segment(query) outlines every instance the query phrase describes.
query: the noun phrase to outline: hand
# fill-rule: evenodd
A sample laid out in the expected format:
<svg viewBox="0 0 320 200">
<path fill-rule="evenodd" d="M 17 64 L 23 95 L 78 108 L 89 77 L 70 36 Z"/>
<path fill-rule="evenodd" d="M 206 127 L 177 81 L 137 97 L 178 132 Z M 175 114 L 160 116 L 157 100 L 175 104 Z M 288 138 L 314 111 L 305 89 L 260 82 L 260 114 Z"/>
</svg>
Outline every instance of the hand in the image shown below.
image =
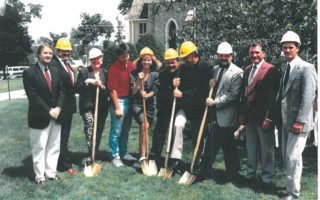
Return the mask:
<svg viewBox="0 0 320 200">
<path fill-rule="evenodd" d="M 100 80 L 96 80 L 95 82 L 95 86 L 96 85 L 103 90 L 105 89 L 105 87 L 101 82 Z"/>
<path fill-rule="evenodd" d="M 140 93 L 142 97 L 142 98 L 147 99 L 148 97 L 147 98 L 147 93 L 145 91 L 141 91 Z"/>
<path fill-rule="evenodd" d="M 89 78 L 85 80 L 85 84 L 87 85 L 90 84 L 95 85 L 96 84 L 96 80 L 91 78 Z"/>
<path fill-rule="evenodd" d="M 173 85 L 175 88 L 179 87 L 180 83 L 180 78 L 174 78 L 173 81 Z"/>
<path fill-rule="evenodd" d="M 216 83 L 216 80 L 215 79 L 211 79 L 209 82 L 210 87 L 214 87 Z"/>
<path fill-rule="evenodd" d="M 52 118 L 56 120 L 58 118 L 61 111 L 61 108 L 59 107 L 55 107 L 57 108 L 51 108 L 49 113 Z"/>
<path fill-rule="evenodd" d="M 238 120 L 239 120 L 240 125 L 241 124 L 244 124 L 245 123 L 244 116 L 245 115 L 240 115 Z"/>
<path fill-rule="evenodd" d="M 145 73 L 141 72 L 139 73 L 138 74 L 138 80 L 140 81 L 144 79 L 144 74 Z"/>
<path fill-rule="evenodd" d="M 313 105 L 313 110 L 316 111 L 318 110 L 317 103 L 317 101 L 315 101 Z"/>
<path fill-rule="evenodd" d="M 121 109 L 116 109 L 115 112 L 115 114 L 117 118 L 121 118 L 123 114 Z"/>
<path fill-rule="evenodd" d="M 173 97 L 178 98 L 182 98 L 183 94 L 182 93 L 179 89 L 174 89 L 173 92 Z"/>
<path fill-rule="evenodd" d="M 292 129 L 292 132 L 296 134 L 301 134 L 302 132 L 303 126 L 304 124 L 299 122 L 295 122 Z"/>
<path fill-rule="evenodd" d="M 211 98 L 207 98 L 206 101 L 206 106 L 213 106 L 214 104 L 214 100 Z"/>
<path fill-rule="evenodd" d="M 262 124 L 262 129 L 264 130 L 268 130 L 270 126 L 270 121 L 268 120 L 264 120 Z"/>
</svg>

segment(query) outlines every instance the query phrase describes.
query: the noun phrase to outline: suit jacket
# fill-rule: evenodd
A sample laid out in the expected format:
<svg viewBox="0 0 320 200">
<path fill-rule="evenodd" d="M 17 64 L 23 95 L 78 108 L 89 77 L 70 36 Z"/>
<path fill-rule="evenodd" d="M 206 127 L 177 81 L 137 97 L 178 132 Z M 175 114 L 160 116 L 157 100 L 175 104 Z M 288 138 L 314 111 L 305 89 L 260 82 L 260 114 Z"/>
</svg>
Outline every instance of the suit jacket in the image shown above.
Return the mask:
<svg viewBox="0 0 320 200">
<path fill-rule="evenodd" d="M 81 69 L 79 72 L 76 84 L 76 92 L 79 93 L 79 107 L 80 113 L 82 116 L 85 112 L 90 111 L 94 112 L 95 108 L 96 94 L 96 90 L 97 86 L 90 84 L 85 84 L 85 80 L 89 78 L 95 79 L 95 76 L 93 70 L 91 66 L 89 66 L 89 67 Z M 107 112 L 109 104 L 109 93 L 107 87 L 107 70 L 105 69 L 100 68 L 99 74 L 101 83 L 106 87 L 105 91 L 100 89 L 99 94 L 99 102 L 98 104 L 99 112 L 103 111 Z"/>
<path fill-rule="evenodd" d="M 284 75 L 281 79 L 279 91 L 277 96 L 281 105 L 281 112 L 283 127 L 291 131 L 292 127 L 295 122 L 300 122 L 304 124 L 302 132 L 307 132 L 313 130 L 313 104 L 315 100 L 315 94 L 317 81 L 317 77 L 315 69 L 313 65 L 302 60 L 300 57 L 295 58 L 298 59 L 294 67 L 291 65 L 291 70 L 287 84 L 286 88 L 287 89 L 283 90 L 283 84 L 285 73 L 283 73 Z"/>
<path fill-rule="evenodd" d="M 250 72 L 252 68 L 252 65 L 247 66 L 244 71 L 243 86 L 243 91 L 241 101 L 241 114 L 243 114 L 246 120 L 249 116 L 257 125 L 262 125 L 263 121 L 266 119 L 272 120 L 274 122 L 275 115 L 275 111 L 276 97 L 279 86 L 280 78 L 280 73 L 276 67 L 270 64 L 265 61 L 263 62 L 258 70 L 248 92 L 248 81 Z"/>
<path fill-rule="evenodd" d="M 239 98 L 242 80 L 243 78 L 243 70 L 235 65 L 236 64 L 231 63 L 228 69 L 224 72 L 217 90 L 216 96 L 214 100 L 216 109 L 217 121 L 219 126 L 224 127 L 234 127 L 237 125 L 238 111 L 237 107 L 239 104 Z M 218 65 L 213 68 L 213 78 L 218 80 L 218 75 L 221 68 Z"/>
<path fill-rule="evenodd" d="M 72 86 L 72 82 L 68 73 L 63 66 L 57 56 L 54 56 L 51 62 L 51 65 L 58 69 L 62 80 L 63 80 L 63 85 L 65 89 L 65 98 L 64 107 L 61 114 L 62 116 L 65 114 L 72 114 L 76 112 L 76 107 L 75 88 L 73 84 Z M 73 73 L 74 79 L 74 85 L 76 82 L 75 78 L 76 78 L 75 74 L 72 70 L 72 68 L 70 68 L 72 73 Z"/>
<path fill-rule="evenodd" d="M 41 129 L 46 128 L 49 124 L 51 118 L 49 114 L 50 109 L 57 107 L 63 108 L 64 98 L 64 89 L 61 78 L 57 69 L 49 65 L 48 67 L 50 71 L 51 77 L 52 88 L 52 92 L 50 92 L 49 87 L 43 72 L 38 64 L 24 71 L 23 76 L 23 82 L 24 86 L 28 99 L 29 103 L 28 114 L 28 124 L 30 128 Z M 59 120 L 56 121 L 59 122 Z"/>
</svg>

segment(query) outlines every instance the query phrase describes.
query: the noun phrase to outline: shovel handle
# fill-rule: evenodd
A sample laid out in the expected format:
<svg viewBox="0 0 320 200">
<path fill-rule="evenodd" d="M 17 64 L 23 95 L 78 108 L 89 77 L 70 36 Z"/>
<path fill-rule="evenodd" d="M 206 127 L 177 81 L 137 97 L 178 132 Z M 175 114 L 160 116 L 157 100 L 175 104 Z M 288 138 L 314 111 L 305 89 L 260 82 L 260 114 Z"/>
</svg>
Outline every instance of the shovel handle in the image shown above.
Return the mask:
<svg viewBox="0 0 320 200">
<path fill-rule="evenodd" d="M 176 103 L 176 99 L 174 96 L 172 107 L 170 122 L 168 136 L 167 144 L 166 153 L 165 163 L 165 167 L 167 170 L 169 155 L 170 147 L 171 143 L 172 133 L 173 122 L 175 110 Z M 176 87 L 175 89 L 177 89 Z"/>
<path fill-rule="evenodd" d="M 147 123 L 146 108 L 146 103 L 144 98 L 142 98 L 143 103 L 144 119 L 144 128 L 145 132 L 144 130 L 145 134 L 146 146 L 147 157 L 146 155 L 147 159 L 149 156 L 148 139 L 148 134 Z M 142 78 L 141 83 L 141 88 L 143 92 L 144 90 L 144 81 Z"/>
<path fill-rule="evenodd" d="M 203 131 L 206 119 L 207 114 L 208 106 L 206 106 L 203 117 L 199 131 L 196 145 L 193 156 L 191 165 L 190 169 L 191 173 L 193 170 L 194 164 L 196 157 L 200 144 Z M 212 96 L 213 88 L 212 86 L 210 89 L 209 95 L 209 99 Z"/>
<path fill-rule="evenodd" d="M 94 125 L 93 136 L 92 153 L 92 159 L 91 157 L 93 164 L 95 160 L 95 154 L 96 138 L 97 127 L 98 113 L 98 109 L 99 93 L 99 86 L 97 86 L 96 93 L 95 109 L 94 120 Z M 97 80 L 100 80 L 100 77 L 98 77 Z"/>
</svg>

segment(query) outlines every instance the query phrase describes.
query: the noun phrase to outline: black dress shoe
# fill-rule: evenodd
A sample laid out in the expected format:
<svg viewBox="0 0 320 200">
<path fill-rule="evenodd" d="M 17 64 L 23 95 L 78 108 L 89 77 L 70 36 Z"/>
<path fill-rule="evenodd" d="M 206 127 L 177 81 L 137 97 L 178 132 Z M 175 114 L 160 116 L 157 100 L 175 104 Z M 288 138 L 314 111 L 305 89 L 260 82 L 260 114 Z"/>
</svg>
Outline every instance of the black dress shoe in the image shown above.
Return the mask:
<svg viewBox="0 0 320 200">
<path fill-rule="evenodd" d="M 169 160 L 169 162 L 168 166 L 170 170 L 173 170 L 179 172 L 183 172 L 184 170 L 184 165 L 182 161 L 182 160 L 174 158 L 173 158 Z"/>
<path fill-rule="evenodd" d="M 56 175 L 54 177 L 50 177 L 47 179 L 52 180 L 61 180 L 61 178 Z"/>
</svg>

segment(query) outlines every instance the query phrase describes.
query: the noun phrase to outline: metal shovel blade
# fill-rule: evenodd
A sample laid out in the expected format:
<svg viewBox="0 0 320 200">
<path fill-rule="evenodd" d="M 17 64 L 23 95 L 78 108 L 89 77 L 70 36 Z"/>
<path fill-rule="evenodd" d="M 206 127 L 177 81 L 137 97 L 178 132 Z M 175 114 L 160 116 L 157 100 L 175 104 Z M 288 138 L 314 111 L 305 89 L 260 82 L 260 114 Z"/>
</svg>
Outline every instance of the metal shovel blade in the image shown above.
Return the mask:
<svg viewBox="0 0 320 200">
<path fill-rule="evenodd" d="M 157 168 L 156 164 L 154 160 L 150 160 L 150 161 L 148 159 L 141 161 L 141 168 L 144 175 L 148 176 L 152 176 L 157 175 Z"/>
<path fill-rule="evenodd" d="M 186 186 L 189 180 L 192 176 L 192 174 L 187 171 L 185 171 L 185 172 L 181 178 L 180 179 L 178 183 L 181 184 L 185 184 Z"/>
<path fill-rule="evenodd" d="M 95 176 L 99 174 L 101 169 L 101 164 L 97 163 L 92 163 L 92 165 L 87 166 L 85 163 L 84 173 L 85 177 L 90 177 Z"/>
</svg>

